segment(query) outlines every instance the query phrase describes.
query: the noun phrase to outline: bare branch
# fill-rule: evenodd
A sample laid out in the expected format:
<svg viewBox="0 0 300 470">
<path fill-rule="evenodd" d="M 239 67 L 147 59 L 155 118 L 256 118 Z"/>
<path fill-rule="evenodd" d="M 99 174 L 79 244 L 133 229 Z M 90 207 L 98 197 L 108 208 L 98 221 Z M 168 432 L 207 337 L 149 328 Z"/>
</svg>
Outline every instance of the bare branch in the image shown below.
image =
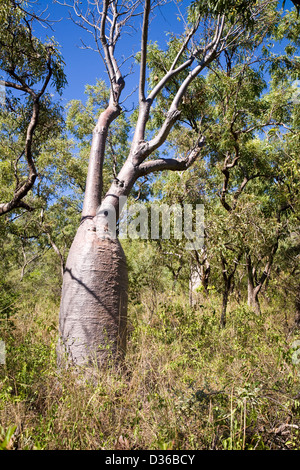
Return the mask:
<svg viewBox="0 0 300 470">
<path fill-rule="evenodd" d="M 0 216 L 10 211 L 15 208 L 20 207 L 26 208 L 28 210 L 32 210 L 32 208 L 22 200 L 32 188 L 37 176 L 37 172 L 32 154 L 32 147 L 34 132 L 38 122 L 40 106 L 39 100 L 44 93 L 48 85 L 52 75 L 51 60 L 51 54 L 49 49 L 49 54 L 47 63 L 48 73 L 39 93 L 34 92 L 20 77 L 13 72 L 10 74 L 22 84 L 20 85 L 5 81 L 5 85 L 16 89 L 24 91 L 33 97 L 32 113 L 30 121 L 27 129 L 24 149 L 21 154 L 17 159 L 15 163 L 15 173 L 17 185 L 13 196 L 9 202 L 3 203 L 0 204 Z M 24 153 L 29 172 L 26 180 L 19 184 L 16 169 L 17 162 Z"/>
<path fill-rule="evenodd" d="M 140 70 L 139 93 L 139 99 L 140 103 L 145 101 L 145 90 L 146 68 L 147 53 L 148 33 L 149 18 L 150 10 L 150 0 L 145 1 L 144 13 L 142 33 L 141 48 L 141 57 Z"/>
<path fill-rule="evenodd" d="M 36 98 L 33 103 L 32 116 L 29 124 L 27 128 L 25 145 L 24 152 L 28 167 L 29 173 L 26 180 L 22 183 L 16 189 L 12 198 L 9 202 L 0 204 L 0 216 L 10 211 L 15 208 L 20 207 L 25 207 L 22 200 L 28 193 L 33 186 L 37 176 L 37 172 L 35 166 L 32 155 L 32 144 L 34 131 L 36 127 L 38 122 L 39 110 L 39 102 Z"/>
<path fill-rule="evenodd" d="M 20 86 L 18 83 L 11 82 L 6 80 L 4 80 L 3 83 L 5 87 L 9 88 L 13 88 L 17 90 L 26 92 L 32 95 L 34 95 L 33 89 L 32 91 L 29 87 L 28 87 L 24 81 L 23 82 Z"/>
<path fill-rule="evenodd" d="M 138 173 L 138 177 L 143 176 L 153 172 L 166 170 L 177 171 L 182 171 L 187 169 L 193 164 L 200 154 L 201 150 L 205 144 L 205 141 L 203 137 L 201 137 L 196 145 L 185 159 L 181 160 L 170 158 L 160 158 L 156 160 L 152 160 L 144 162 L 139 165 Z"/>
</svg>

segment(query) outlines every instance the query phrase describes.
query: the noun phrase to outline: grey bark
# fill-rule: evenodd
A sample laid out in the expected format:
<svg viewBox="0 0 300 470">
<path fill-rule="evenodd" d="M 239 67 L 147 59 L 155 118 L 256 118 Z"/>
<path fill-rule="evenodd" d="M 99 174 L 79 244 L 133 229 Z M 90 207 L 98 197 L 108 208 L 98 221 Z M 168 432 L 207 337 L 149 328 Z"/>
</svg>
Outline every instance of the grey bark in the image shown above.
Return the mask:
<svg viewBox="0 0 300 470">
<path fill-rule="evenodd" d="M 253 282 L 248 278 L 248 300 L 247 302 L 249 307 L 253 309 L 255 312 L 255 313 L 259 315 L 261 312 L 260 305 L 259 301 L 258 296 L 260 289 L 260 287 L 258 286 L 254 287 Z"/>
<path fill-rule="evenodd" d="M 125 352 L 126 338 L 127 286 L 128 280 L 125 256 L 119 242 L 114 235 L 114 223 L 118 220 L 120 211 L 119 202 L 120 196 L 128 196 L 136 180 L 140 177 L 152 172 L 164 169 L 175 170 L 186 170 L 197 158 L 203 145 L 203 139 L 200 138 L 185 160 L 161 159 L 142 163 L 152 152 L 163 144 L 180 113 L 177 107 L 188 85 L 212 59 L 211 51 L 202 63 L 196 66 L 194 74 L 190 74 L 174 99 L 159 132 L 149 142 L 145 141 L 145 130 L 150 108 L 158 89 L 148 98 L 144 99 L 144 72 L 141 72 L 140 85 L 140 111 L 129 155 L 121 170 L 112 183 L 103 201 L 101 201 L 102 185 L 102 171 L 107 133 L 110 124 L 119 115 L 120 109 L 118 102 L 124 83 L 113 60 L 109 60 L 111 52 L 104 39 L 103 46 L 108 59 L 112 91 L 108 108 L 100 116 L 93 134 L 82 216 L 82 221 L 71 247 L 66 264 L 63 280 L 59 327 L 59 339 L 57 351 L 59 364 L 87 365 L 94 361 L 100 366 L 106 364 L 110 355 L 115 359 Z M 143 30 L 142 53 L 146 54 L 146 34 Z M 172 66 L 175 72 L 176 61 Z M 145 17 L 148 15 L 146 7 Z M 111 213 L 116 216 L 110 218 Z"/>
<path fill-rule="evenodd" d="M 117 358 L 122 358 L 126 348 L 126 323 L 128 278 L 125 255 L 118 240 L 109 236 L 102 238 L 96 230 L 95 221 L 87 219 L 82 222 L 78 230 L 68 256 L 64 276 L 59 325 L 60 339 L 58 350 L 59 362 L 61 366 L 70 362 L 76 365 L 100 365 L 108 362 L 110 357 Z"/>
<path fill-rule="evenodd" d="M 261 310 L 258 296 L 264 284 L 270 275 L 274 257 L 278 248 L 279 234 L 276 240 L 271 249 L 269 254 L 268 259 L 262 274 L 259 280 L 256 279 L 256 271 L 254 266 L 253 266 L 251 257 L 249 253 L 246 256 L 246 261 L 248 280 L 248 306 L 252 308 L 256 314 L 260 314 Z"/>
<path fill-rule="evenodd" d="M 59 326 L 58 362 L 61 367 L 70 364 L 80 366 L 100 366 L 108 363 L 110 357 L 121 358 L 126 348 L 126 320 L 128 293 L 128 279 L 125 255 L 112 227 L 110 215 L 112 208 L 118 210 L 119 196 L 124 194 L 130 185 L 130 172 L 125 169 L 122 173 L 127 176 L 127 185 L 119 185 L 117 181 L 113 183 L 107 196 L 101 204 L 102 180 L 102 170 L 107 132 L 110 124 L 119 114 L 119 107 L 110 105 L 100 116 L 94 131 L 90 155 L 85 197 L 82 215 L 82 220 L 71 247 L 66 264 L 63 279 Z"/>
<path fill-rule="evenodd" d="M 206 249 L 205 248 L 200 252 L 196 251 L 193 253 L 195 261 L 195 265 L 192 260 L 191 268 L 189 288 L 189 300 L 190 306 L 196 305 L 195 304 L 198 296 L 195 292 L 198 287 L 202 285 L 203 293 L 208 296 L 208 290 L 210 271 L 210 264 L 207 257 Z"/>
</svg>

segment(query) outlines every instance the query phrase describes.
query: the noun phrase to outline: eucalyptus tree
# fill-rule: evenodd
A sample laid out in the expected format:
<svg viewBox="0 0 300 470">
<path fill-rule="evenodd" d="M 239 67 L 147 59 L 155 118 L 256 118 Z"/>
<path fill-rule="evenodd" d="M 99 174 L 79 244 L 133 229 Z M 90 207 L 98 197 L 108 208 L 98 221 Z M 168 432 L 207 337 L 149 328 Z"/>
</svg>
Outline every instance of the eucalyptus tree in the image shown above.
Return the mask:
<svg viewBox="0 0 300 470">
<path fill-rule="evenodd" d="M 281 156 L 270 143 L 268 139 L 258 135 L 288 124 L 287 102 L 283 99 L 283 91 L 263 93 L 267 85 L 261 72 L 252 68 L 246 60 L 234 67 L 230 55 L 227 56 L 225 71 L 218 70 L 217 75 L 209 77 L 214 94 L 211 133 L 210 144 L 211 158 L 216 178 L 215 182 L 219 187 L 218 198 L 227 215 L 220 213 L 219 218 L 226 217 L 228 228 L 234 222 L 235 232 L 240 232 L 242 237 L 238 244 L 232 245 L 232 235 L 228 232 L 227 239 L 223 240 L 223 248 L 220 252 L 220 260 L 224 285 L 221 324 L 225 326 L 228 297 L 238 265 L 246 259 L 248 282 L 248 304 L 259 312 L 258 295 L 265 281 L 269 276 L 274 256 L 278 247 L 279 230 L 270 242 L 270 235 L 277 224 L 277 220 L 272 218 L 274 211 L 278 210 L 275 206 L 273 186 L 279 176 Z M 268 192 L 273 200 L 266 215 L 263 209 Z M 263 258 L 267 258 L 264 270 L 258 280 L 258 265 L 263 263 Z M 257 269 L 251 261 L 251 256 L 256 259 Z M 266 217 L 271 220 L 271 224 L 267 224 Z M 232 251 L 237 254 L 232 260 Z M 264 233 L 262 238 L 259 233 Z"/>
<path fill-rule="evenodd" d="M 248 280 L 248 304 L 259 312 L 258 296 L 269 277 L 279 241 L 285 235 L 286 209 L 290 206 L 284 203 L 283 193 L 278 184 L 283 178 L 282 170 L 286 159 L 280 144 L 273 139 L 280 132 L 286 141 L 297 138 L 297 123 L 294 104 L 290 101 L 293 93 L 292 80 L 298 77 L 299 59 L 297 55 L 297 37 L 295 33 L 299 22 L 295 12 L 289 12 L 273 23 L 272 35 L 269 30 L 240 47 L 226 49 L 224 59 L 211 63 L 209 75 L 197 77 L 184 97 L 181 114 L 172 132 L 169 148 L 177 151 L 186 151 L 186 143 L 191 139 L 191 129 L 197 130 L 201 128 L 206 140 L 206 145 L 202 152 L 202 168 L 204 163 L 208 168 L 206 175 L 202 173 L 197 184 L 200 195 L 201 182 L 205 181 L 203 193 L 206 210 L 206 253 L 203 262 L 214 258 L 214 269 L 220 269 L 220 278 L 223 279 L 221 325 L 225 325 L 228 299 L 239 264 L 245 267 Z M 153 83 L 163 70 L 161 51 L 155 44 L 151 50 L 154 67 L 151 78 Z M 159 108 L 154 112 L 153 121 L 160 123 L 164 109 L 164 100 L 160 99 Z M 272 50 L 274 41 L 289 40 L 275 54 Z M 189 172 L 191 185 L 195 172 L 194 167 Z M 174 79 L 170 85 L 175 90 L 179 87 Z M 205 282 L 205 276 L 202 268 L 202 277 Z M 200 166 L 198 161 L 196 165 L 199 172 Z"/>
<path fill-rule="evenodd" d="M 152 12 L 157 3 L 147 0 L 143 2 L 94 1 L 83 4 L 76 0 L 71 5 L 78 22 L 92 33 L 97 48 L 104 61 L 110 85 L 110 95 L 108 107 L 100 114 L 93 132 L 81 223 L 69 252 L 64 275 L 60 315 L 58 355 L 61 362 L 65 356 L 73 363 L 82 364 L 95 361 L 101 365 L 111 354 L 113 358 L 122 357 L 126 347 L 127 269 L 123 251 L 115 233 L 115 226 L 109 222 L 119 218 L 121 196 L 128 196 L 138 178 L 163 170 L 182 171 L 190 167 L 200 155 L 204 142 L 200 128 L 194 135 L 188 151 L 184 159 L 159 157 L 148 159 L 164 144 L 181 113 L 180 106 L 192 82 L 228 49 L 249 41 L 256 35 L 264 34 L 277 14 L 272 1 L 251 2 L 195 2 L 190 6 L 182 34 L 172 36 L 168 46 L 168 52 L 164 56 L 164 70 L 153 85 L 147 89 L 146 73 L 148 64 L 148 36 Z M 121 96 L 126 83 L 117 58 L 118 47 L 122 45 L 122 35 L 133 25 L 137 28 L 139 23 L 141 27 L 141 37 L 139 54 L 138 103 L 138 114 L 129 151 L 126 160 L 103 198 L 102 196 L 102 173 L 109 127 L 121 112 Z M 163 97 L 166 108 L 160 127 L 149 133 L 150 114 L 159 96 Z M 176 89 L 170 86 L 175 79 Z"/>
<path fill-rule="evenodd" d="M 294 106 L 290 101 L 292 86 L 286 83 L 277 83 L 275 88 L 270 80 L 268 84 L 269 90 L 262 93 L 264 81 L 251 70 L 250 75 L 251 81 L 244 76 L 243 83 L 236 95 L 231 86 L 226 92 L 226 84 L 218 85 L 221 72 L 214 82 L 222 97 L 215 109 L 216 117 L 220 115 L 220 106 L 223 117 L 214 120 L 219 123 L 213 127 L 211 146 L 212 152 L 212 160 L 215 164 L 215 182 L 219 187 L 218 197 L 227 216 L 222 216 L 234 219 L 235 231 L 242 234 L 242 242 L 235 249 L 238 255 L 234 261 L 245 265 L 248 284 L 248 305 L 258 313 L 260 312 L 258 296 L 270 275 L 275 256 L 281 239 L 287 234 L 287 217 L 291 207 L 282 189 L 285 179 L 283 170 L 286 159 L 283 150 L 284 145 L 282 141 L 278 142 L 274 137 L 281 133 L 284 141 L 296 138 L 297 132 L 292 111 Z M 227 299 L 229 290 L 237 265 L 233 263 L 231 272 L 224 251 L 220 256 L 224 281 L 224 299 Z M 225 318 L 227 301 L 223 301 L 223 310 L 222 317 Z M 235 98 L 240 95 L 238 102 Z M 228 87 L 228 75 L 226 81 Z"/>
<path fill-rule="evenodd" d="M 14 209 L 21 207 L 28 209 L 32 208 L 25 200 L 37 179 L 38 173 L 36 162 L 40 142 L 46 138 L 59 127 L 58 123 L 61 119 L 59 108 L 53 101 L 47 91 L 51 85 L 59 92 L 65 84 L 66 80 L 63 70 L 63 63 L 57 44 L 53 38 L 43 41 L 34 36 L 34 29 L 36 24 L 41 22 L 45 25 L 49 25 L 43 14 L 38 15 L 32 8 L 31 2 L 15 1 L 11 0 L 7 1 L 1 0 L 0 5 L 0 19 L 1 23 L 0 40 L 0 72 L 2 76 L 1 85 L 6 94 L 1 107 L 1 167 L 5 180 L 3 181 L 0 208 L 0 215 L 6 214 Z"/>
<path fill-rule="evenodd" d="M 284 303 L 288 306 L 288 301 L 292 300 L 291 308 L 295 308 L 295 324 L 299 328 L 299 266 L 300 238 L 299 223 L 300 219 L 299 212 L 300 208 L 299 203 L 299 184 L 300 170 L 299 151 L 300 135 L 299 131 L 300 105 L 293 87 L 287 86 L 286 91 L 290 96 L 289 102 L 290 114 L 289 127 L 289 132 L 285 129 L 269 132 L 272 145 L 281 156 L 281 160 L 277 177 L 276 182 L 268 193 L 270 195 L 269 206 L 272 205 L 273 213 L 276 217 L 277 227 L 277 234 L 279 241 L 276 253 L 276 257 L 269 256 L 265 263 L 265 268 L 261 275 L 265 275 L 270 261 L 273 265 L 273 274 L 270 285 L 272 292 L 275 298 L 280 292 L 284 299 Z M 276 248 L 276 233 L 273 224 L 273 252 Z M 270 214 L 270 208 L 266 205 L 267 214 Z M 253 249 L 253 259 L 256 254 Z M 270 247 L 272 251 L 272 245 Z"/>
</svg>

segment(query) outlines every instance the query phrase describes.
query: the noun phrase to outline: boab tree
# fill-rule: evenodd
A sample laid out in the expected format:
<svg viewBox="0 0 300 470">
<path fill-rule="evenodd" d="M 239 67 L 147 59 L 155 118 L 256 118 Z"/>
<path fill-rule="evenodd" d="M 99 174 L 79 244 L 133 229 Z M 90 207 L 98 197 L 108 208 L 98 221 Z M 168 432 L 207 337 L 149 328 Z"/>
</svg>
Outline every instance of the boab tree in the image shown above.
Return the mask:
<svg viewBox="0 0 300 470">
<path fill-rule="evenodd" d="M 110 354 L 115 359 L 123 356 L 126 346 L 127 270 L 125 257 L 111 220 L 118 220 L 120 211 L 120 198 L 129 194 L 138 179 L 151 173 L 164 170 L 182 171 L 190 167 L 201 153 L 205 141 L 199 131 L 185 158 L 148 158 L 163 145 L 180 115 L 180 105 L 189 86 L 213 61 L 218 60 L 224 51 L 250 41 L 254 35 L 264 34 L 274 19 L 274 1 L 235 1 L 223 2 L 218 0 L 193 2 L 189 9 L 187 26 L 180 36 L 172 36 L 165 56 L 164 71 L 150 91 L 146 91 L 148 58 L 148 32 L 151 15 L 158 2 L 94 1 L 83 4 L 77 0 L 71 5 L 79 23 L 93 34 L 99 52 L 104 61 L 110 84 L 110 97 L 108 106 L 100 115 L 93 133 L 81 223 L 69 252 L 63 282 L 59 326 L 58 358 L 62 364 L 65 354 L 71 363 L 81 365 L 94 361 L 100 365 L 106 362 Z M 121 114 L 121 94 L 126 84 L 116 54 L 116 46 L 121 42 L 125 27 L 137 23 L 141 19 L 142 25 L 139 58 L 138 114 L 128 157 L 102 200 L 102 169 L 109 126 Z M 147 125 L 158 96 L 164 96 L 169 106 L 159 129 L 151 133 L 148 140 Z M 169 87 L 175 80 L 176 86 Z"/>
</svg>

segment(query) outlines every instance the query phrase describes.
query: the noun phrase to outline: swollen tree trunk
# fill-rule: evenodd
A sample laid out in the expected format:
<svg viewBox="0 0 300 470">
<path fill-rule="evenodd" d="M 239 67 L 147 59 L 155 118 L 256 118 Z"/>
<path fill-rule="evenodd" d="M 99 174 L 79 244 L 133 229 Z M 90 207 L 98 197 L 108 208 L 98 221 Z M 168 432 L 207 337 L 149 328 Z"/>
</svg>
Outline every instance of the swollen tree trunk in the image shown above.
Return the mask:
<svg viewBox="0 0 300 470">
<path fill-rule="evenodd" d="M 111 121 L 117 117 L 120 111 L 118 107 L 110 105 L 100 116 L 93 135 L 81 223 L 74 239 L 67 260 L 63 280 L 59 325 L 58 362 L 60 366 L 69 363 L 73 365 L 99 367 L 107 364 L 110 359 L 115 363 L 124 356 L 126 345 L 127 306 L 128 298 L 128 275 L 125 255 L 115 233 L 120 211 L 120 198 L 129 194 L 134 183 L 140 174 L 137 166 L 132 165 L 131 158 L 126 161 L 117 177 L 113 182 L 101 203 L 102 183 L 102 170 L 107 132 Z"/>
<path fill-rule="evenodd" d="M 97 124 L 94 130 L 89 163 L 85 197 L 81 222 L 69 252 L 64 272 L 59 324 L 58 362 L 61 366 L 70 363 L 74 365 L 99 365 L 106 364 L 110 357 L 115 358 L 123 356 L 126 345 L 126 323 L 128 279 L 125 255 L 110 223 L 108 204 L 105 199 L 101 205 L 102 179 L 102 169 L 106 139 L 109 125 L 119 114 L 119 107 L 109 106 L 100 116 Z M 114 211 L 118 213 L 119 189 L 118 184 L 114 184 L 109 193 L 115 204 Z"/>
<path fill-rule="evenodd" d="M 91 363 L 100 365 L 107 362 L 111 358 L 122 357 L 126 347 L 126 323 L 128 276 L 125 256 L 118 239 L 108 237 L 103 239 L 97 230 L 94 220 L 87 219 L 80 225 L 70 250 L 64 274 L 59 327 L 60 332 L 59 359 L 62 365 L 65 354 L 68 361 L 77 365 L 84 365 Z"/>
</svg>

